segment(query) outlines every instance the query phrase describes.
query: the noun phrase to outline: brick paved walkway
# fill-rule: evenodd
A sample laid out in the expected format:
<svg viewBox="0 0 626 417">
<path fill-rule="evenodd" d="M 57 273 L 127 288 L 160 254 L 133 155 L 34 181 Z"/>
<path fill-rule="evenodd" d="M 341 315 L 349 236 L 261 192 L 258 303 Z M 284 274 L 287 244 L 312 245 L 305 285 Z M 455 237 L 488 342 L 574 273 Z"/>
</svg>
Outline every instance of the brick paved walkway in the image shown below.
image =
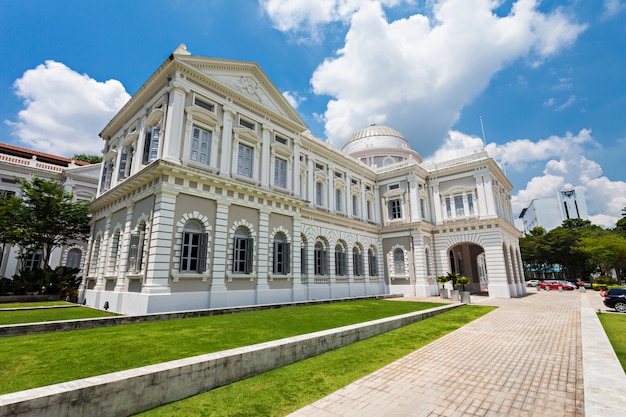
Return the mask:
<svg viewBox="0 0 626 417">
<path fill-rule="evenodd" d="M 581 334 L 581 295 L 577 292 L 537 292 L 529 289 L 529 295 L 523 298 L 503 300 L 483 299 L 481 303 L 500 307 L 493 312 L 320 400 L 292 414 L 299 417 L 350 416 L 447 416 L 527 416 L 532 417 L 555 416 L 585 416 Z"/>
</svg>

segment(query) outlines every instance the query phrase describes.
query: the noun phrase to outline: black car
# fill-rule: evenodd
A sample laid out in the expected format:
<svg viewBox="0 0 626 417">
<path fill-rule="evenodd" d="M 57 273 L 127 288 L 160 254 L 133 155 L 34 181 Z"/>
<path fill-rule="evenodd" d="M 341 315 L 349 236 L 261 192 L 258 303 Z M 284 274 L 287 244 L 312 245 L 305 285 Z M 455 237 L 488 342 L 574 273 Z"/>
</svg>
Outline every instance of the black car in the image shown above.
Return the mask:
<svg viewBox="0 0 626 417">
<path fill-rule="evenodd" d="M 603 303 L 604 301 L 604 305 L 610 308 L 614 308 L 617 312 L 626 313 L 626 288 L 612 288 L 605 293 Z"/>
</svg>

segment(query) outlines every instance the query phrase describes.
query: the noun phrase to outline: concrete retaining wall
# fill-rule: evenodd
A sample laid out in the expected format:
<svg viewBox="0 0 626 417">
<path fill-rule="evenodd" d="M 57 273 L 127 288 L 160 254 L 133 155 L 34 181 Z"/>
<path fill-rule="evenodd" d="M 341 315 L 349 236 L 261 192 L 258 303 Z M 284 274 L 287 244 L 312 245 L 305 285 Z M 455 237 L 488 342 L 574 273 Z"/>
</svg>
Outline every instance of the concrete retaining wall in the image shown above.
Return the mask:
<svg viewBox="0 0 626 417">
<path fill-rule="evenodd" d="M 161 405 L 175 401 L 316 355 L 428 318 L 459 306 L 455 304 L 402 315 L 284 339 L 133 369 L 4 395 L 0 396 L 0 416 L 39 417 L 58 416 L 97 417 L 115 417 L 132 415 Z"/>
<path fill-rule="evenodd" d="M 403 295 L 381 295 L 377 296 L 356 297 L 341 299 L 329 299 L 321 300 L 245 306 L 225 308 L 218 308 L 202 310 L 195 310 L 167 313 L 157 313 L 144 315 L 126 316 L 117 316 L 44 322 L 17 324 L 0 326 L 0 337 L 43 333 L 96 328 L 127 324 L 161 321 L 197 317 L 220 315 L 262 310 L 301 306 L 365 300 L 399 298 Z"/>
</svg>

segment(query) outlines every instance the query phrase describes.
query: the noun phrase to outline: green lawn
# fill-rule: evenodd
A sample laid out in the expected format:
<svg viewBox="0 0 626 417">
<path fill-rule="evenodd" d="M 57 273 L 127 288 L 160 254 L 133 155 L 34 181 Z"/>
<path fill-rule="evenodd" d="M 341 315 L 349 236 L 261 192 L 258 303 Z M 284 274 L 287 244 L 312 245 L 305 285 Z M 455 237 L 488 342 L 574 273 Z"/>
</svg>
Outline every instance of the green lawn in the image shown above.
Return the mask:
<svg viewBox="0 0 626 417">
<path fill-rule="evenodd" d="M 284 416 L 315 401 L 360 378 L 392 362 L 448 333 L 493 310 L 495 307 L 467 305 L 417 323 L 305 360 L 186 399 L 151 410 L 139 415 L 144 417 L 177 416 L 233 417 L 254 416 Z"/>
<path fill-rule="evenodd" d="M 0 303 L 0 309 L 11 308 L 16 308 L 37 307 L 55 306 L 62 305 L 69 305 L 73 304 L 63 301 L 39 301 L 37 302 L 24 302 L 4 303 Z"/>
<path fill-rule="evenodd" d="M 626 314 L 599 314 L 598 316 L 618 358 L 624 370 L 626 371 L 626 332 L 623 331 L 626 329 Z"/>
<path fill-rule="evenodd" d="M 0 338 L 0 394 L 11 392 L 183 358 L 282 338 L 430 308 L 442 304 L 371 300 L 304 306 L 186 319 L 124 325 L 103 328 Z"/>
<path fill-rule="evenodd" d="M 0 311 L 0 325 L 16 324 L 21 323 L 31 323 L 48 321 L 67 320 L 71 320 L 87 318 L 95 318 L 115 315 L 116 314 L 79 306 L 78 307 L 26 310 Z"/>
</svg>

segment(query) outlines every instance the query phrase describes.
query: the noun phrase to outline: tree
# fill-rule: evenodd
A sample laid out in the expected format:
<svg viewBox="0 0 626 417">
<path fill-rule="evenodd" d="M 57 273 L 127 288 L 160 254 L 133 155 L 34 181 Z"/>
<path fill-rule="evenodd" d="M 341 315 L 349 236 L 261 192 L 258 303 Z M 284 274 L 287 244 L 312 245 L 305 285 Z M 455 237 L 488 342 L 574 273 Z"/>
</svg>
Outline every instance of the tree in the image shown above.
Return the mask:
<svg viewBox="0 0 626 417">
<path fill-rule="evenodd" d="M 588 237 L 582 238 L 577 246 L 578 251 L 588 256 L 595 264 L 599 265 L 605 275 L 610 276 L 613 269 L 621 277 L 626 269 L 626 237 L 616 233 L 609 233 L 596 237 Z"/>
<path fill-rule="evenodd" d="M 89 224 L 91 216 L 89 209 L 86 203 L 73 200 L 73 195 L 65 190 L 62 185 L 54 181 L 48 181 L 35 177 L 30 180 L 18 180 L 22 198 L 17 200 L 9 216 L 9 221 L 13 224 L 14 232 L 10 234 L 8 242 L 17 244 L 25 251 L 41 251 L 43 256 L 43 275 L 49 268 L 49 263 L 51 255 L 54 249 L 65 245 L 72 240 L 87 240 L 90 228 Z"/>
<path fill-rule="evenodd" d="M 72 160 L 86 162 L 90 164 L 94 164 L 102 162 L 102 156 L 98 155 L 93 155 L 81 153 L 79 154 L 74 154 L 71 158 Z"/>
<path fill-rule="evenodd" d="M 20 205 L 20 200 L 12 195 L 0 195 L 0 245 L 6 243 L 14 243 L 16 231 L 13 216 Z"/>
</svg>

